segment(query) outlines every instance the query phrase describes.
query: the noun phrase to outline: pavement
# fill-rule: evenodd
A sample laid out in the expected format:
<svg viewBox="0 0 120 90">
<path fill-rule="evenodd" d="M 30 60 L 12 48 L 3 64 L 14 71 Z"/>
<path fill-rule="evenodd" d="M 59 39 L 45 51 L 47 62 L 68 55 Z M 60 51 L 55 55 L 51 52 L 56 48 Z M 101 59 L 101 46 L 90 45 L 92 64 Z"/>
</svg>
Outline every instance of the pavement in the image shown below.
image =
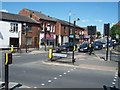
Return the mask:
<svg viewBox="0 0 120 90">
<path fill-rule="evenodd" d="M 80 68 L 89 69 L 104 70 L 109 71 L 113 71 L 118 69 L 117 66 L 118 68 L 117 64 L 118 66 L 117 62 L 107 61 L 106 61 L 103 59 L 99 57 L 94 54 L 92 55 L 87 54 L 89 53 L 78 53 L 76 51 L 75 57 L 76 61 L 73 66 L 72 59 L 72 53 L 67 56 L 69 57 L 65 58 L 60 58 L 56 60 L 52 61 L 48 60 L 42 61 L 43 64 L 54 65 L 64 66 L 73 67 Z"/>
<path fill-rule="evenodd" d="M 9 82 L 9 89 L 14 90 L 12 89 L 23 88 L 31 88 L 29 86 L 23 85 L 19 83 L 13 82 Z M 4 89 L 5 87 L 5 83 L 1 81 L 0 82 L 0 89 Z"/>
</svg>

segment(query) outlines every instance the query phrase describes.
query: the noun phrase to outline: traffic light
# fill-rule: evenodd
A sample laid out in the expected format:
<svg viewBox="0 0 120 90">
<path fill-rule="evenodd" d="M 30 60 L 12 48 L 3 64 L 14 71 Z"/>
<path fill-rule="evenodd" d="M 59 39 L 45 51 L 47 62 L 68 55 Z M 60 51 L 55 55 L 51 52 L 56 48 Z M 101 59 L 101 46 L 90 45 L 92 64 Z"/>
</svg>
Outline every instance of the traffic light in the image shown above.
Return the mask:
<svg viewBox="0 0 120 90">
<path fill-rule="evenodd" d="M 22 34 L 25 34 L 26 32 L 26 24 L 23 24 L 22 27 Z"/>
<path fill-rule="evenodd" d="M 96 26 L 87 26 L 88 31 L 88 35 L 95 35 L 96 33 Z"/>
<path fill-rule="evenodd" d="M 104 35 L 107 36 L 109 35 L 109 31 L 110 25 L 108 22 L 108 24 L 104 24 Z"/>
</svg>

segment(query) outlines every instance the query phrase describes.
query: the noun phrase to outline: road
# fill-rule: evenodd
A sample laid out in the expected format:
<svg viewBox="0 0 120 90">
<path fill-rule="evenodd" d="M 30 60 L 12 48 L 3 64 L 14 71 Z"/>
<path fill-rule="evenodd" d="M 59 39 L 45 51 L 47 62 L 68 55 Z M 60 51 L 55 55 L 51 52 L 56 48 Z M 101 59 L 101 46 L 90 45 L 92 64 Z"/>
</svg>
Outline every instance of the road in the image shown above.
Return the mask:
<svg viewBox="0 0 120 90">
<path fill-rule="evenodd" d="M 47 61 L 48 58 L 47 53 L 29 54 L 21 53 L 23 54 L 18 54 L 13 56 L 13 63 L 14 64 L 10 65 L 10 69 L 9 74 L 10 72 L 9 78 L 10 82 L 15 82 L 23 84 L 28 86 L 32 88 L 102 88 L 104 84 L 105 85 L 109 86 L 109 87 L 114 85 L 112 84 L 117 71 L 111 67 L 116 67 L 117 64 L 114 62 L 108 62 L 101 60 L 100 60 L 95 56 L 90 56 L 86 54 L 76 52 L 75 54 L 76 58 L 77 56 L 81 56 L 76 60 L 76 64 L 74 65 L 67 63 L 69 64 L 60 64 L 56 65 L 56 63 L 52 62 L 49 63 L 51 64 L 46 63 L 42 63 L 46 61 Z M 115 84 L 117 88 L 117 85 L 118 81 L 117 80 Z M 96 69 L 96 66 L 100 66 L 98 67 Z M 64 59 L 67 60 L 71 60 L 69 59 Z M 88 66 L 91 65 L 90 67 Z M 4 72 L 3 75 L 4 76 Z M 4 79 L 4 77 L 2 78 Z M 82 57 L 83 56 L 85 57 Z"/>
</svg>

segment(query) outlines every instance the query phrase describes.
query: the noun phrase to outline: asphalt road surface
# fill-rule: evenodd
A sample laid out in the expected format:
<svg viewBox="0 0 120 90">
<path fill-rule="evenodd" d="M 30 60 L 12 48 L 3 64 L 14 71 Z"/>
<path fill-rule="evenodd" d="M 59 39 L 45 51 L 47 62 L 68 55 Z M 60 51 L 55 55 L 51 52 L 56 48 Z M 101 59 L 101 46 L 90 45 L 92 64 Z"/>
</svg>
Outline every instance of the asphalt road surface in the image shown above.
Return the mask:
<svg viewBox="0 0 120 90">
<path fill-rule="evenodd" d="M 89 69 L 89 67 L 87 68 L 82 68 L 78 65 L 76 68 L 73 64 L 72 66 L 66 65 L 66 66 L 51 64 L 45 64 L 42 62 L 48 59 L 48 57 L 47 53 L 42 53 L 40 54 L 22 54 L 14 55 L 13 58 L 13 63 L 14 64 L 10 65 L 9 78 L 10 82 L 15 82 L 23 84 L 28 86 L 32 88 L 102 88 L 104 84 L 105 85 L 110 86 L 108 87 L 115 85 L 117 87 L 118 87 L 118 82 L 117 78 L 119 78 L 116 76 L 116 82 L 115 84 L 113 83 L 114 81 L 115 75 L 117 75 L 117 71 L 115 70 L 111 70 Z M 3 74 L 2 78 L 4 81 L 4 73 Z M 86 62 L 90 59 L 88 58 L 89 59 L 84 62 Z M 104 62 L 103 60 L 102 63 Z M 4 72 L 4 69 L 3 71 Z"/>
</svg>

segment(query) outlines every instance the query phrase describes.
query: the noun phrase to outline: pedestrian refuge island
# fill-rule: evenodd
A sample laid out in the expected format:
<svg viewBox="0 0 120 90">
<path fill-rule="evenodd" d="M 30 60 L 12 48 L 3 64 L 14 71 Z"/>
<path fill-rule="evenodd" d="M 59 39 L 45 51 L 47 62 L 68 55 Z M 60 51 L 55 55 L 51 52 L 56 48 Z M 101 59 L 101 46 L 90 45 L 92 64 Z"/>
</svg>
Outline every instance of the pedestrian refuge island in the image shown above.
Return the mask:
<svg viewBox="0 0 120 90">
<path fill-rule="evenodd" d="M 50 48 L 48 53 L 48 57 L 50 61 L 53 61 L 53 58 L 57 57 L 58 58 L 67 58 L 68 57 L 67 53 L 59 53 L 53 52 L 55 51 L 51 48 Z"/>
</svg>

